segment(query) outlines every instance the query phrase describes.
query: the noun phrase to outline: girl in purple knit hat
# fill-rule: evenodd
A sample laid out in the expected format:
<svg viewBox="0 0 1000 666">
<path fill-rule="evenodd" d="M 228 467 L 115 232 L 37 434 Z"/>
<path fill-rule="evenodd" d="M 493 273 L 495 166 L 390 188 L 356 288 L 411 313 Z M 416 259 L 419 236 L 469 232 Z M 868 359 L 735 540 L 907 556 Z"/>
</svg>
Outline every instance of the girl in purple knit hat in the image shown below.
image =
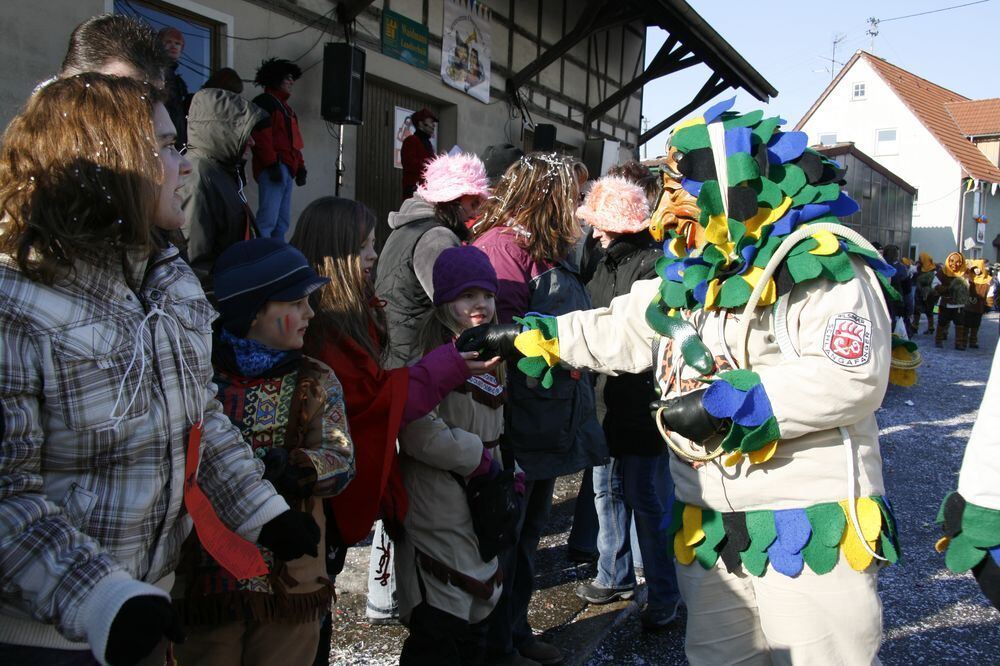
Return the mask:
<svg viewBox="0 0 1000 666">
<path fill-rule="evenodd" d="M 500 597 L 501 579 L 496 555 L 485 551 L 474 530 L 472 513 L 466 499 L 466 486 L 471 491 L 500 474 L 501 466 L 496 446 L 502 432 L 505 391 L 501 379 L 489 373 L 469 378 L 462 386 L 448 394 L 431 414 L 410 423 L 399 435 L 401 473 L 410 499 L 403 539 L 397 543 L 396 564 L 400 618 L 410 631 L 399 660 L 402 665 L 424 663 L 481 664 L 485 656 L 487 619 Z M 467 328 L 495 321 L 496 274 L 486 254 L 470 245 L 443 250 L 433 266 L 434 310 L 419 336 L 423 349 L 430 350 L 452 340 Z"/>
</svg>

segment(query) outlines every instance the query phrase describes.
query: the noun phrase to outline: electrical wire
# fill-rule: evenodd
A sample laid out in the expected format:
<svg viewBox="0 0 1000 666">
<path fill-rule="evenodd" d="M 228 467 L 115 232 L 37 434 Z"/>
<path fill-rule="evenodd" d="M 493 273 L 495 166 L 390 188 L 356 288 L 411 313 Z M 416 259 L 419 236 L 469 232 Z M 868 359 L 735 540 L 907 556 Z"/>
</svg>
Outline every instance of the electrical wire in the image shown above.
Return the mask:
<svg viewBox="0 0 1000 666">
<path fill-rule="evenodd" d="M 892 21 L 926 15 L 950 10 L 989 2 L 991 0 L 975 0 L 977 1 L 958 5 L 906 15 L 902 16 L 894 17 L 887 19 L 878 19 L 879 24 Z"/>
</svg>

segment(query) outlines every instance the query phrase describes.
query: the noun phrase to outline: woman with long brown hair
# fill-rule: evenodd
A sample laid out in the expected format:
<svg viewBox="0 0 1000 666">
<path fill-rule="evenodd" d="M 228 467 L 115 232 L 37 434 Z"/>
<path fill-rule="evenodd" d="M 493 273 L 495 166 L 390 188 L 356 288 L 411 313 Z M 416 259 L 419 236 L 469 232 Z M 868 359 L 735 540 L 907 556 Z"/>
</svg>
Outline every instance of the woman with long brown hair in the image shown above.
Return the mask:
<svg viewBox="0 0 1000 666">
<path fill-rule="evenodd" d="M 500 444 L 505 458 L 514 458 L 525 471 L 527 479 L 523 522 L 516 546 L 502 556 L 505 589 L 491 623 L 490 648 L 498 657 L 512 656 L 515 650 L 525 657 L 543 663 L 557 663 L 563 657 L 557 648 L 534 638 L 526 612 L 533 591 L 534 557 L 540 536 L 550 514 L 555 478 L 605 462 L 608 450 L 595 415 L 595 402 L 591 379 L 586 373 L 570 373 L 557 369 L 552 373 L 553 386 L 547 390 L 513 366 L 508 373 L 509 398 L 504 436 Z M 482 219 L 474 229 L 474 245 L 488 255 L 500 281 L 495 306 L 502 324 L 529 312 L 557 315 L 592 307 L 571 256 L 582 232 L 575 215 L 580 191 L 571 160 L 554 153 L 531 153 L 510 166 L 482 211 Z"/>
<path fill-rule="evenodd" d="M 232 548 L 257 554 L 253 539 L 291 560 L 316 549 L 315 522 L 294 511 L 261 479 L 262 469 L 214 399 L 210 353 L 212 310 L 194 274 L 168 239 L 185 222 L 178 191 L 191 166 L 174 148 L 175 131 L 157 90 L 133 80 L 96 74 L 82 74 L 49 83 L 35 93 L 4 133 L 0 159 L 0 421 L 3 425 L 0 471 L 5 490 L 0 498 L 0 523 L 5 526 L 0 548 L 5 592 L 0 608 L 0 663 L 91 663 L 89 652 L 101 663 L 163 662 L 168 640 L 184 639 L 169 596 L 175 566 L 194 514 L 199 532 L 211 522 L 223 564 L 243 574 L 264 562 L 224 557 Z"/>
<path fill-rule="evenodd" d="M 459 354 L 453 343 L 442 345 L 411 366 L 387 371 L 384 365 L 388 338 L 382 301 L 375 299 L 371 276 L 377 256 L 374 247 L 375 216 L 365 205 L 344 198 L 324 197 L 309 204 L 300 217 L 290 243 L 302 251 L 320 276 L 330 278 L 330 283 L 314 294 L 315 314 L 307 333 L 305 352 L 330 366 L 344 385 L 347 416 L 356 446 L 356 477 L 346 490 L 329 502 L 341 544 L 350 545 L 366 537 L 380 513 L 390 535 L 401 527 L 408 500 L 399 475 L 395 440 L 402 425 L 425 414 L 471 375 L 491 371 L 500 361 L 475 361 L 475 354 Z"/>
</svg>

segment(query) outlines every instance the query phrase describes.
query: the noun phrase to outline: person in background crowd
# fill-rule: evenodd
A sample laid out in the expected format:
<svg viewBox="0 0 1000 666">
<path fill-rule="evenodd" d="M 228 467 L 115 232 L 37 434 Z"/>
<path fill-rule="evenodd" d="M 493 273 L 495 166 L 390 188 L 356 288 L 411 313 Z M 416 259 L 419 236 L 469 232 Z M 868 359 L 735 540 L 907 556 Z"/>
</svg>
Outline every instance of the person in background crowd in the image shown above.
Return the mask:
<svg viewBox="0 0 1000 666">
<path fill-rule="evenodd" d="M 488 180 L 482 163 L 476 155 L 461 154 L 453 156 L 440 155 L 426 165 L 423 181 L 412 198 L 405 200 L 399 211 L 388 214 L 391 231 L 383 249 L 381 265 L 375 284 L 376 292 L 387 304 L 388 326 L 392 332 L 386 362 L 388 368 L 403 367 L 413 358 L 419 348 L 418 335 L 432 310 L 434 261 L 445 248 L 457 246 L 470 235 L 465 222 L 476 216 L 480 206 L 489 194 Z"/>
<path fill-rule="evenodd" d="M 365 538 L 380 515 L 390 535 L 401 533 L 409 502 L 399 471 L 396 442 L 401 427 L 429 412 L 441 399 L 472 375 L 493 371 L 499 360 L 478 361 L 474 355 L 458 353 L 453 343 L 444 344 L 407 368 L 385 369 L 388 334 L 383 302 L 376 298 L 372 278 L 377 255 L 374 245 L 375 216 L 360 202 L 326 196 L 309 204 L 300 216 L 290 243 L 306 256 L 319 275 L 332 281 L 313 295 L 312 302 L 316 315 L 308 328 L 304 352 L 330 366 L 343 384 L 348 423 L 356 448 L 356 477 L 344 492 L 328 501 L 327 545 L 339 558 L 328 563 L 333 576 L 341 569 L 346 548 Z M 319 650 L 322 660 L 329 657 L 329 644 L 323 641 Z"/>
<path fill-rule="evenodd" d="M 487 618 L 499 598 L 502 578 L 495 555 L 484 561 L 465 494 L 498 475 L 501 469 L 497 445 L 503 429 L 504 386 L 498 377 L 486 374 L 470 379 L 446 396 L 432 413 L 407 425 L 400 433 L 400 468 L 410 501 L 403 538 L 398 544 L 396 563 L 401 621 L 410 629 L 399 660 L 401 665 L 433 663 L 480 666 L 485 658 Z M 495 320 L 496 275 L 483 252 L 468 246 L 444 249 L 433 266 L 435 311 L 420 334 L 425 353 L 453 340 L 466 328 Z"/>
<path fill-rule="evenodd" d="M 597 562 L 599 556 L 598 547 L 599 526 L 595 498 L 593 470 L 585 470 L 578 493 L 574 511 L 573 524 L 567 544 L 567 560 L 577 563 Z M 584 284 L 588 285 L 604 259 L 605 248 L 586 219 L 579 217 L 585 236 L 577 247 L 581 250 L 580 275 Z M 608 175 L 622 178 L 641 187 L 647 196 L 650 206 L 655 205 L 659 192 L 659 180 L 645 167 L 634 160 L 612 167 L 608 170 Z M 635 568 L 639 569 L 643 566 L 634 523 L 631 530 L 631 552 Z M 575 162 L 573 171 L 578 175 L 582 193 L 589 174 L 582 162 Z M 597 391 L 597 415 L 599 420 L 604 420 L 605 406 L 601 396 L 601 391 Z M 598 382 L 604 381 L 599 377 Z"/>
<path fill-rule="evenodd" d="M 102 14 L 90 18 L 78 25 L 72 32 L 58 77 L 65 78 L 86 72 L 96 72 L 108 75 L 126 77 L 146 82 L 157 87 L 163 87 L 165 70 L 171 62 L 156 35 L 146 23 L 120 14 Z"/>
<path fill-rule="evenodd" d="M 242 79 L 237 71 L 231 68 L 223 67 L 212 73 L 202 86 L 202 90 L 216 88 L 222 89 L 240 95 L 244 92 L 244 84 Z"/>
<path fill-rule="evenodd" d="M 964 318 L 964 309 L 970 298 L 969 283 L 965 277 L 966 267 L 965 259 L 960 252 L 952 252 L 947 256 L 936 277 L 937 284 L 935 290 L 939 298 L 939 309 L 935 339 L 935 347 L 941 348 L 948 335 L 950 325 L 953 321 L 955 325 L 955 350 L 965 350 L 967 346 L 967 334 Z"/>
<path fill-rule="evenodd" d="M 495 187 L 508 168 L 519 160 L 524 154 L 523 150 L 508 143 L 487 146 L 481 157 L 490 188 Z"/>
<path fill-rule="evenodd" d="M 187 143 L 186 100 L 188 96 L 187 84 L 179 73 L 180 59 L 183 53 L 185 42 L 183 33 L 175 27 L 169 26 L 161 29 L 157 36 L 171 62 L 164 70 L 164 88 L 166 95 L 165 106 L 177 131 L 177 149 L 183 149 Z"/>
<path fill-rule="evenodd" d="M 516 546 L 500 555 L 505 588 L 490 627 L 489 650 L 498 661 L 510 663 L 558 663 L 563 657 L 557 647 L 535 638 L 526 614 L 534 588 L 534 559 L 541 534 L 549 518 L 555 479 L 607 461 L 607 447 L 595 414 L 593 385 L 590 374 L 556 370 L 540 384 L 512 366 L 508 382 L 509 398 L 501 447 L 505 460 L 513 459 L 524 469 L 527 479 L 525 501 Z M 473 245 L 488 255 L 500 281 L 495 304 L 499 320 L 506 325 L 529 312 L 559 314 L 589 308 L 591 302 L 579 278 L 578 267 L 568 260 L 582 232 L 575 213 L 579 200 L 579 186 L 571 160 L 553 153 L 530 153 L 509 168 L 485 206 Z"/>
<path fill-rule="evenodd" d="M 917 274 L 914 281 L 916 287 L 913 325 L 914 333 L 919 332 L 921 313 L 927 317 L 927 328 L 923 334 L 934 334 L 934 307 L 937 303 L 938 295 L 933 288 L 937 270 L 937 266 L 930 255 L 925 252 L 920 252 L 918 260 Z"/>
<path fill-rule="evenodd" d="M 313 314 L 308 295 L 330 281 L 317 275 L 300 252 L 279 240 L 259 238 L 235 243 L 221 253 L 212 272 L 220 314 L 213 351 L 217 397 L 230 421 L 240 429 L 247 444 L 265 464 L 264 478 L 270 481 L 289 505 L 307 511 L 320 527 L 320 543 L 325 543 L 325 520 L 322 499 L 340 493 L 355 475 L 354 450 L 346 420 L 342 385 L 328 366 L 301 353 L 303 338 Z M 215 561 L 197 539 L 188 539 L 173 596 L 189 633 L 185 642 L 176 652 L 180 664 L 286 664 L 298 666 L 311 665 L 319 639 L 320 623 L 334 596 L 322 553 L 287 561 L 282 548 L 261 551 L 271 574 L 239 581 Z"/>
<path fill-rule="evenodd" d="M 233 244 L 259 235 L 252 212 L 244 195 L 244 183 L 240 168 L 246 152 L 252 144 L 251 136 L 254 129 L 268 120 L 267 113 L 235 93 L 215 88 L 207 88 L 194 95 L 188 117 L 189 132 L 187 157 L 192 165 L 192 173 L 182 187 L 188 260 L 209 298 L 213 297 L 212 269 L 216 259 L 224 250 Z"/>
<path fill-rule="evenodd" d="M 428 108 L 422 108 L 410 117 L 413 133 L 404 139 L 401 146 L 400 157 L 402 165 L 402 178 L 403 202 L 413 196 L 418 186 L 425 182 L 424 172 L 427 166 L 435 157 L 433 146 L 431 142 L 439 119 Z"/>
<path fill-rule="evenodd" d="M 967 332 L 968 348 L 979 349 L 978 336 L 983 316 L 987 308 L 987 297 L 992 279 L 987 269 L 985 259 L 968 260 L 966 276 L 969 286 L 969 300 L 964 309 L 964 324 Z"/>
<path fill-rule="evenodd" d="M 191 168 L 174 147 L 175 130 L 155 88 L 127 78 L 87 73 L 51 82 L 35 93 L 6 129 L 0 150 L 0 206 L 5 212 L 0 240 L 0 418 L 3 427 L 0 473 L 6 488 L 0 500 L 0 523 L 6 526 L 0 545 L 4 592 L 0 607 L 0 663 L 43 665 L 73 663 L 162 664 L 169 641 L 183 641 L 183 632 L 168 595 L 183 541 L 194 526 L 213 532 L 226 565 L 242 572 L 267 570 L 250 540 L 282 552 L 287 561 L 316 550 L 319 529 L 308 514 L 292 510 L 261 477 L 263 469 L 215 401 L 210 354 L 213 312 L 194 274 L 167 239 L 185 222 L 178 190 Z M 227 557 L 235 548 L 252 556 Z"/>
<path fill-rule="evenodd" d="M 900 251 L 898 246 L 891 244 L 885 246 L 882 253 L 885 260 L 895 271 L 891 279 L 891 285 L 900 296 L 900 300 L 892 300 L 888 303 L 892 325 L 892 330 L 895 331 L 897 322 L 902 319 L 909 336 L 909 320 L 913 312 L 907 310 L 905 296 L 910 292 L 912 283 L 908 269 L 900 259 Z"/>
<path fill-rule="evenodd" d="M 653 630 L 667 626 L 676 619 L 679 593 L 666 535 L 661 526 L 672 502 L 673 487 L 664 443 L 648 414 L 648 403 L 656 397 L 653 371 L 598 378 L 599 401 L 606 409 L 602 424 L 612 457 L 607 464 L 594 468 L 594 484 L 600 529 L 598 543 L 600 553 L 597 578 L 578 587 L 575 594 L 588 602 L 599 604 L 633 596 L 635 581 L 630 534 L 633 518 L 648 589 L 648 602 L 639 616 L 643 627 Z M 613 299 L 629 293 L 635 281 L 656 278 L 655 265 L 664 252 L 648 231 L 649 211 L 647 194 L 638 186 L 621 177 L 609 176 L 596 181 L 576 215 L 590 224 L 605 253 L 588 287 L 594 307 L 608 307 Z"/>
<path fill-rule="evenodd" d="M 291 202 L 293 184 L 301 187 L 306 184 L 307 172 L 302 152 L 304 146 L 296 114 L 288 104 L 293 87 L 303 73 L 297 64 L 284 59 L 272 58 L 262 62 L 256 73 L 254 84 L 264 89 L 263 93 L 254 98 L 253 102 L 270 115 L 270 124 L 253 132 L 253 173 L 258 184 L 259 202 L 257 214 L 257 225 L 263 237 L 284 239 L 290 224 Z"/>
</svg>

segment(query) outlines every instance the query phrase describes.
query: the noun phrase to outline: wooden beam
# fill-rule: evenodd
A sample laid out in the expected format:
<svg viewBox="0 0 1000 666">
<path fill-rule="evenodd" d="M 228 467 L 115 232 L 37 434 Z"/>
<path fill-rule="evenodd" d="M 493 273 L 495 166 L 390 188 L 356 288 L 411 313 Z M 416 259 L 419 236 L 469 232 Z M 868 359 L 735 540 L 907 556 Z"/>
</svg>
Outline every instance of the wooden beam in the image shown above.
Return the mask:
<svg viewBox="0 0 1000 666">
<path fill-rule="evenodd" d="M 587 6 L 581 10 L 581 17 L 574 29 L 545 51 L 534 61 L 506 81 L 508 94 L 512 94 L 540 72 L 561 57 L 582 40 L 596 32 L 634 21 L 643 15 L 635 7 L 615 5 L 611 0 L 589 0 Z M 541 40 L 540 34 L 536 39 Z"/>
<path fill-rule="evenodd" d="M 338 0 L 336 8 L 336 16 L 339 23 L 346 24 L 351 22 L 371 4 L 374 0 Z"/>
<path fill-rule="evenodd" d="M 712 73 L 693 100 L 665 119 L 639 136 L 637 147 L 643 144 L 678 121 L 699 106 L 707 102 L 720 92 L 732 86 L 716 73 Z"/>
<path fill-rule="evenodd" d="M 609 96 L 586 112 L 583 124 L 588 127 L 592 119 L 611 109 L 650 81 L 697 64 L 702 61 L 684 45 L 677 46 L 677 39 L 671 35 L 663 45 L 644 72 L 619 88 L 619 90 Z"/>
</svg>

